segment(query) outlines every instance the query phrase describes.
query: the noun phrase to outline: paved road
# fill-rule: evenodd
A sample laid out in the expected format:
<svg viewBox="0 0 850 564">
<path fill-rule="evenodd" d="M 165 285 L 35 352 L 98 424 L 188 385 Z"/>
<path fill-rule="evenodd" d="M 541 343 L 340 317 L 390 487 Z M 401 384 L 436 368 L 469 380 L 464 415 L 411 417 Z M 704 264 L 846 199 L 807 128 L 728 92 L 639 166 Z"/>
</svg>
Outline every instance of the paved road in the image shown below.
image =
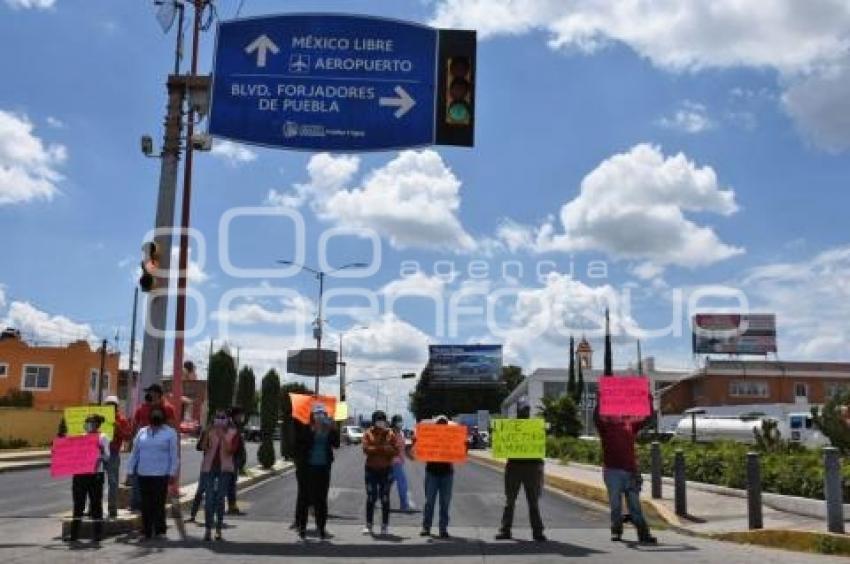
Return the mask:
<svg viewBox="0 0 850 564">
<path fill-rule="evenodd" d="M 457 468 L 450 530 L 455 538 L 446 541 L 418 537 L 421 514 L 392 514 L 390 537 L 372 538 L 361 534 L 364 497 L 362 471 L 362 455 L 357 447 L 343 447 L 334 466 L 330 505 L 332 516 L 328 526 L 335 538 L 322 543 L 312 535 L 305 545 L 287 528 L 292 518 L 295 495 L 294 476 L 292 472 L 260 484 L 239 495 L 247 516 L 229 519 L 224 542 L 202 543 L 200 527 L 190 527 L 188 540 L 180 541 L 171 526 L 168 540 L 140 544 L 134 535 L 107 540 L 99 549 L 87 544 L 71 549 L 56 538 L 56 521 L 46 519 L 20 520 L 0 518 L 0 561 L 5 564 L 39 562 L 123 562 L 145 563 L 178 562 L 182 564 L 264 562 L 283 558 L 301 563 L 332 562 L 351 564 L 358 562 L 399 564 L 401 558 L 409 562 L 472 563 L 563 562 L 567 556 L 589 563 L 627 562 L 631 564 L 688 563 L 715 562 L 725 564 L 757 562 L 815 564 L 847 560 L 758 548 L 679 535 L 669 531 L 658 531 L 662 543 L 655 547 L 609 542 L 605 513 L 550 492 L 543 494 L 542 509 L 550 541 L 542 543 L 531 542 L 524 502 L 519 504 L 514 541 L 493 541 L 501 510 L 501 473 L 472 463 Z M 408 467 L 417 506 L 422 504 L 422 466 L 414 463 Z"/>
<path fill-rule="evenodd" d="M 25 471 L 0 473 L 0 517 L 19 518 L 45 517 L 71 509 L 70 480 L 51 480 L 48 467 Z M 201 458 L 201 453 L 197 451 L 193 444 L 182 444 L 181 451 L 182 462 L 181 485 L 197 481 Z M 257 443 L 247 443 L 248 465 L 256 465 L 256 457 Z M 122 463 L 121 474 L 123 479 L 126 465 Z M 129 454 L 124 452 L 121 459 L 125 462 Z"/>
</svg>

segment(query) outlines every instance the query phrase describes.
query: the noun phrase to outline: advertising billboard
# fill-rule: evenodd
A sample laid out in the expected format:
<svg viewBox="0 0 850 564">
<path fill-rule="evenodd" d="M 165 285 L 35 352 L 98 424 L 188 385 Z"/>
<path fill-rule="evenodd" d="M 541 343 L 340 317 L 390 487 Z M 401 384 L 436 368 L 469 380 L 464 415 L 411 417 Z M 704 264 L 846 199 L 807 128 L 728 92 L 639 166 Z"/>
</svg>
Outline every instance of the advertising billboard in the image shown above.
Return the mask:
<svg viewBox="0 0 850 564">
<path fill-rule="evenodd" d="M 724 354 L 765 355 L 770 352 L 777 353 L 776 332 L 776 322 L 774 314 L 696 314 L 693 320 L 693 354 Z"/>
<path fill-rule="evenodd" d="M 497 385 L 500 380 L 502 365 L 502 345 L 430 345 L 429 350 L 429 369 L 432 383 L 448 385 Z"/>
</svg>

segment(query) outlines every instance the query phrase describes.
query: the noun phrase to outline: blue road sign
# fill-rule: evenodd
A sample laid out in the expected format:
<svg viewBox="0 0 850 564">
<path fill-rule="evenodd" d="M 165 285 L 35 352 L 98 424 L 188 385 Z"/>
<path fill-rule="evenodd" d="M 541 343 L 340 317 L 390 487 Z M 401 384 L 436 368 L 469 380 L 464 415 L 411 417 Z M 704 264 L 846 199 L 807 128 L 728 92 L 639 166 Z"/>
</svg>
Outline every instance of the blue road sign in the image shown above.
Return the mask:
<svg viewBox="0 0 850 564">
<path fill-rule="evenodd" d="M 213 90 L 209 130 L 213 135 L 238 141 L 276 147 L 307 150 L 349 151 L 385 150 L 433 144 L 435 140 L 438 66 L 438 30 L 417 24 L 372 17 L 322 14 L 294 14 L 224 21 L 218 25 L 213 76 Z"/>
</svg>

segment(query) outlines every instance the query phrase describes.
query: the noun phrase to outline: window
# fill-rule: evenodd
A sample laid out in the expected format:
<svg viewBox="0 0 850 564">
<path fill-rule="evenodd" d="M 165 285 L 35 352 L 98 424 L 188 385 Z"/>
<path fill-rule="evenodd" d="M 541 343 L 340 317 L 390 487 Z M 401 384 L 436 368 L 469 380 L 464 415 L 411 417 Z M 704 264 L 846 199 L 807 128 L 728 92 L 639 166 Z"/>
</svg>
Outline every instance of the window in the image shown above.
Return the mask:
<svg viewBox="0 0 850 564">
<path fill-rule="evenodd" d="M 798 383 L 800 382 L 794 384 L 794 392 L 795 398 L 808 398 L 808 385 L 804 383 Z"/>
<path fill-rule="evenodd" d="M 51 389 L 52 366 L 48 365 L 24 365 L 23 372 L 21 389 L 31 391 L 46 391 Z"/>
<path fill-rule="evenodd" d="M 846 384 L 838 383 L 831 383 L 826 385 L 826 393 L 827 399 L 831 399 L 839 395 L 847 392 L 849 388 Z"/>
<path fill-rule="evenodd" d="M 94 402 L 97 397 L 98 389 L 98 378 L 100 373 L 99 369 L 90 369 L 90 396 Z M 107 393 L 109 389 L 109 379 L 110 375 L 108 372 L 104 372 L 103 379 L 103 396 L 108 395 Z"/>
<path fill-rule="evenodd" d="M 8 375 L 8 364 L 6 363 L 0 363 L 0 378 L 6 378 Z"/>
<path fill-rule="evenodd" d="M 543 396 L 551 398 L 558 398 L 566 394 L 567 390 L 567 382 L 549 382 L 543 381 Z"/>
<path fill-rule="evenodd" d="M 767 382 L 763 381 L 742 380 L 730 381 L 729 395 L 733 397 L 750 397 L 765 398 L 769 397 L 769 387 Z"/>
</svg>

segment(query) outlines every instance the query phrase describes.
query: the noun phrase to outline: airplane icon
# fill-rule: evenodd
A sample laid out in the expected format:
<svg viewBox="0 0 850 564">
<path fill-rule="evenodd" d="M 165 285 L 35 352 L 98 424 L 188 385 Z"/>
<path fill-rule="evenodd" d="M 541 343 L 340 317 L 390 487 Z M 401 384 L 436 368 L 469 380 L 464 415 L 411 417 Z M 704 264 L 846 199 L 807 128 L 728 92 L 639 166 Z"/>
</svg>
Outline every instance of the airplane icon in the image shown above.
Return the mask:
<svg viewBox="0 0 850 564">
<path fill-rule="evenodd" d="M 289 72 L 299 74 L 308 73 L 310 69 L 310 56 L 301 54 L 291 54 L 289 62 Z"/>
</svg>

